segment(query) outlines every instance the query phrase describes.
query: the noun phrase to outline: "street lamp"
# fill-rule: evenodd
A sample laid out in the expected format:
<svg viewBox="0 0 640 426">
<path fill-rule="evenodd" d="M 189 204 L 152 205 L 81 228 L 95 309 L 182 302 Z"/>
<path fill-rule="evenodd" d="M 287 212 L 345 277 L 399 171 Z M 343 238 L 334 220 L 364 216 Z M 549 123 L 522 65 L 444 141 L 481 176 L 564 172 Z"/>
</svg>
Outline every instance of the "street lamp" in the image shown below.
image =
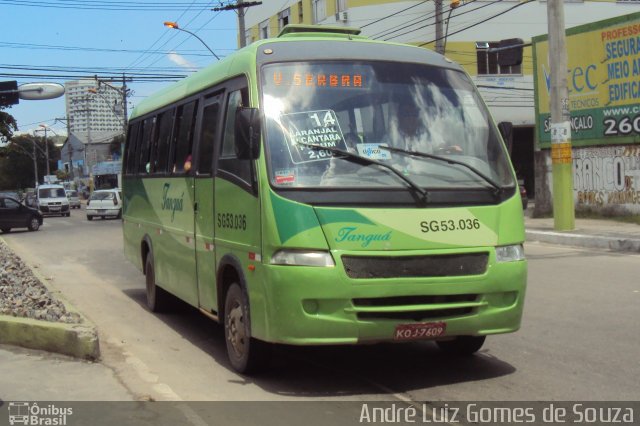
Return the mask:
<svg viewBox="0 0 640 426">
<path fill-rule="evenodd" d="M 460 6 L 460 0 L 451 0 L 449 12 L 446 21 L 446 27 L 443 46 L 442 49 L 442 54 L 444 55 L 446 51 L 446 47 L 448 35 L 448 31 L 449 23 L 451 16 L 452 13 L 454 9 Z"/>
<path fill-rule="evenodd" d="M 198 36 L 194 33 L 185 29 L 179 27 L 177 22 L 165 21 L 163 26 L 185 32 L 193 36 L 199 40 L 213 55 L 216 59 L 221 60 L 206 43 Z"/>
</svg>

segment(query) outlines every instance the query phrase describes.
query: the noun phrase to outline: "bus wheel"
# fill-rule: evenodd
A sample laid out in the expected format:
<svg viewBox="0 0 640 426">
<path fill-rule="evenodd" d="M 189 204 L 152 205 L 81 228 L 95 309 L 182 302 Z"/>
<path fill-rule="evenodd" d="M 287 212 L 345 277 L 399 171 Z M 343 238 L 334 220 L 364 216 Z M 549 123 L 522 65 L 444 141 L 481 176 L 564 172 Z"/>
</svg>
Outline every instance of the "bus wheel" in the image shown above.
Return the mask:
<svg viewBox="0 0 640 426">
<path fill-rule="evenodd" d="M 248 298 L 237 283 L 232 283 L 228 290 L 225 299 L 224 330 L 228 356 L 233 368 L 240 373 L 247 374 L 255 373 L 267 366 L 270 355 L 270 345 L 264 342 L 251 337 L 251 329 L 248 312 Z"/>
<path fill-rule="evenodd" d="M 167 311 L 170 305 L 170 294 L 163 289 L 157 286 L 155 282 L 155 274 L 153 258 L 151 254 L 148 254 L 146 260 L 145 266 L 146 284 L 146 300 L 148 309 L 152 312 L 160 312 Z"/>
<path fill-rule="evenodd" d="M 436 342 L 440 349 L 445 352 L 457 355 L 471 355 L 478 351 L 484 344 L 486 336 L 459 336 L 454 339 L 447 341 L 438 341 Z"/>
</svg>

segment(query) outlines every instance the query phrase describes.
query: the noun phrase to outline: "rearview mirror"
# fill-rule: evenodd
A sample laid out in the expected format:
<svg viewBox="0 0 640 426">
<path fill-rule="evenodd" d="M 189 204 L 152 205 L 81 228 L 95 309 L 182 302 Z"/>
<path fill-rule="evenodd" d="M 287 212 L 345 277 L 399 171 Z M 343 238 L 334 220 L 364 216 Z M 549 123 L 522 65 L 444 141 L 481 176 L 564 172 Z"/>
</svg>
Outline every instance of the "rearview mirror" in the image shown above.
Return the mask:
<svg viewBox="0 0 640 426">
<path fill-rule="evenodd" d="M 261 131 L 259 110 L 256 108 L 241 107 L 236 110 L 235 123 L 235 151 L 238 159 L 249 160 L 258 159 L 260 150 L 260 137 Z"/>
</svg>

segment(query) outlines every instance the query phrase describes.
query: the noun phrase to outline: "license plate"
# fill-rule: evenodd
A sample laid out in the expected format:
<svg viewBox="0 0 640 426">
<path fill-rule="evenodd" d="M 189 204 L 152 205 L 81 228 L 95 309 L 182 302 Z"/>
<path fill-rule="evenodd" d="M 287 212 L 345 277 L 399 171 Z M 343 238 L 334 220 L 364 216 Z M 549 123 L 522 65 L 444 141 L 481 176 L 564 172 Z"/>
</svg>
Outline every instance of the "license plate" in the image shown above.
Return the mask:
<svg viewBox="0 0 640 426">
<path fill-rule="evenodd" d="M 107 211 L 103 209 L 99 209 L 98 212 L 99 213 L 104 213 Z"/>
<path fill-rule="evenodd" d="M 48 208 L 52 211 L 59 211 L 60 209 L 60 207 L 50 207 Z"/>
<path fill-rule="evenodd" d="M 430 322 L 428 323 L 406 324 L 400 324 L 396 326 L 394 334 L 394 340 L 415 340 L 436 338 L 444 335 L 446 330 L 446 322 Z"/>
</svg>

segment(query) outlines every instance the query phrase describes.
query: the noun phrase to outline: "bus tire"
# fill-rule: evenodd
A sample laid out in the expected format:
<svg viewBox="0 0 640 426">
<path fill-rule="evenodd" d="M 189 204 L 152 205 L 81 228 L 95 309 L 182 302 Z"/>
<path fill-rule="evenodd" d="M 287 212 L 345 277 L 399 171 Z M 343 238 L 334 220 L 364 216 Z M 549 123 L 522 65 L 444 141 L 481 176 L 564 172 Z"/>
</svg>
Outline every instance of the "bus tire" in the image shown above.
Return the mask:
<svg viewBox="0 0 640 426">
<path fill-rule="evenodd" d="M 265 368 L 269 362 L 271 348 L 269 344 L 251 337 L 251 330 L 248 300 L 247 296 L 238 283 L 233 282 L 230 286 L 226 294 L 225 300 L 224 321 L 224 329 L 228 358 L 233 368 L 238 372 L 242 374 L 249 374 L 256 373 Z"/>
<path fill-rule="evenodd" d="M 436 342 L 440 349 L 447 353 L 464 356 L 472 355 L 482 347 L 487 336 L 458 336 L 452 340 L 442 341 Z"/>
<path fill-rule="evenodd" d="M 171 303 L 171 295 L 163 289 L 157 286 L 155 280 L 155 271 L 152 253 L 149 253 L 146 258 L 145 267 L 146 289 L 146 300 L 148 309 L 152 312 L 158 313 L 168 311 Z"/>
</svg>

